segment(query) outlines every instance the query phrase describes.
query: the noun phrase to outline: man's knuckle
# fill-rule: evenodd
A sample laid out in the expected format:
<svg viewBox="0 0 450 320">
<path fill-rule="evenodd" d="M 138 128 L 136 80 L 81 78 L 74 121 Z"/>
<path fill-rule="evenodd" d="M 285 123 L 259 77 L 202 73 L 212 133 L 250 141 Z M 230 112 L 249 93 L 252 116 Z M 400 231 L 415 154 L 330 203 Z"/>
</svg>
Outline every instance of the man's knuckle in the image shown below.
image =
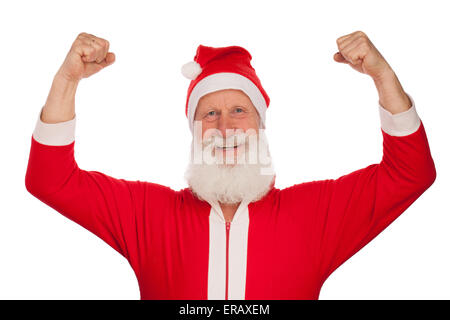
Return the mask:
<svg viewBox="0 0 450 320">
<path fill-rule="evenodd" d="M 361 43 L 360 46 L 362 49 L 367 50 L 371 47 L 369 46 L 368 42 L 365 41 Z"/>
<path fill-rule="evenodd" d="M 98 42 L 102 47 L 106 47 L 107 43 L 105 39 L 103 39 L 99 38 L 98 41 Z"/>
</svg>

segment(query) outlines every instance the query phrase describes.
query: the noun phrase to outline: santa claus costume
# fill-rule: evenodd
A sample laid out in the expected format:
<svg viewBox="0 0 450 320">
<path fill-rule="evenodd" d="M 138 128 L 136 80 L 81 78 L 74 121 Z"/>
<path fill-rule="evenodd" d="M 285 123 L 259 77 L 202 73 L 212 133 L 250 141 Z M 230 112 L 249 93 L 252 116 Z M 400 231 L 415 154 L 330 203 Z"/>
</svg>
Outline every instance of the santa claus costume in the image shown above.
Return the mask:
<svg viewBox="0 0 450 320">
<path fill-rule="evenodd" d="M 242 201 L 230 224 L 226 222 L 218 202 L 201 200 L 189 187 L 177 191 L 166 186 L 144 181 L 130 181 L 109 176 L 98 171 L 87 171 L 79 168 L 74 156 L 76 117 L 68 121 L 52 124 L 42 122 L 39 114 L 33 134 L 25 180 L 27 190 L 34 196 L 55 210 L 98 236 L 126 258 L 135 272 L 139 284 L 141 299 L 318 299 L 322 284 L 331 273 L 375 237 L 409 207 L 435 181 L 436 173 L 423 124 L 417 113 L 413 98 L 408 94 L 413 105 L 406 111 L 393 115 L 379 104 L 383 150 L 382 161 L 337 178 L 300 183 L 284 189 L 272 186 L 262 198 L 256 201 Z M 250 63 L 252 57 L 246 49 L 236 46 L 215 48 L 200 45 L 193 61 L 183 65 L 182 74 L 191 79 L 185 109 L 191 130 L 198 100 L 207 93 L 230 88 L 241 90 L 248 95 L 259 114 L 262 129 L 265 125 L 265 113 L 270 101 Z"/>
</svg>

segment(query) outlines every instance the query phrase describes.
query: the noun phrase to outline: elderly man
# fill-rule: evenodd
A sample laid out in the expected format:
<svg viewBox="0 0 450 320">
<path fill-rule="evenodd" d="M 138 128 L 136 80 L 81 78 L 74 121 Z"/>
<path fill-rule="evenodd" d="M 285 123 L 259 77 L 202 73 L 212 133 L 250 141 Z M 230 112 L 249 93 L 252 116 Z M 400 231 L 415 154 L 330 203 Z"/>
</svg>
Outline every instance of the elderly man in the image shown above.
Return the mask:
<svg viewBox="0 0 450 320">
<path fill-rule="evenodd" d="M 117 179 L 97 171 L 87 171 L 79 168 L 74 158 L 75 128 L 75 93 L 79 81 L 114 63 L 115 55 L 109 51 L 108 41 L 87 33 L 79 34 L 56 75 L 46 102 L 40 111 L 31 140 L 31 147 L 25 182 L 27 190 L 41 201 L 98 236 L 126 258 L 135 272 L 139 283 L 141 299 L 318 299 L 322 284 L 331 273 L 376 236 L 401 214 L 435 181 L 436 173 L 424 127 L 416 111 L 412 97 L 404 91 L 391 67 L 363 32 L 358 31 L 336 39 L 339 50 L 333 57 L 336 62 L 344 63 L 372 78 L 379 94 L 379 108 L 383 141 L 383 156 L 381 161 L 338 178 L 300 183 L 284 189 L 277 189 L 264 132 L 266 111 L 270 101 L 249 61 L 253 58 L 246 49 L 236 46 L 214 48 L 200 45 L 194 60 L 183 65 L 182 74 L 190 79 L 185 111 L 193 137 L 191 160 L 186 172 L 187 187 L 178 191 L 155 183 Z"/>
</svg>

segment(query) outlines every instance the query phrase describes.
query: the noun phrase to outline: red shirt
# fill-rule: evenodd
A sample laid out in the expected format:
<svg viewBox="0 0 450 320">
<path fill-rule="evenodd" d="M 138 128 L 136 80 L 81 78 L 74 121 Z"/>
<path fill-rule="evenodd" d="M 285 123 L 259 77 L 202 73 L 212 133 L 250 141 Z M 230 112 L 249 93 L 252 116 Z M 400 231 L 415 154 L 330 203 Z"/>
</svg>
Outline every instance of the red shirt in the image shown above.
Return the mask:
<svg viewBox="0 0 450 320">
<path fill-rule="evenodd" d="M 202 201 L 195 197 L 188 188 L 177 191 L 155 183 L 117 179 L 97 171 L 86 171 L 79 168 L 74 157 L 74 142 L 60 146 L 42 144 L 31 137 L 31 147 L 25 181 L 27 190 L 50 207 L 97 235 L 126 258 L 137 275 L 142 299 L 317 299 L 322 285 L 330 274 L 383 230 L 413 203 L 435 180 L 436 174 L 423 123 L 416 131 L 404 136 L 392 136 L 383 131 L 383 156 L 381 161 L 338 178 L 302 183 L 283 189 L 273 188 L 262 200 L 248 204 L 242 203 L 228 228 L 217 204 Z"/>
<path fill-rule="evenodd" d="M 273 187 L 262 200 L 252 203 L 241 203 L 230 223 L 226 223 L 218 203 L 199 201 L 188 188 L 178 191 L 154 183 L 117 179 L 96 171 L 87 171 L 79 168 L 74 158 L 75 119 L 53 124 L 43 123 L 39 116 L 31 141 L 31 148 L 25 183 L 29 192 L 59 212 L 97 235 L 126 258 L 135 272 L 139 283 L 142 299 L 317 299 L 323 283 L 332 272 L 384 229 L 413 203 L 435 180 L 436 172 L 423 125 L 416 111 L 413 98 L 408 94 L 412 105 L 408 110 L 394 115 L 379 105 L 383 142 L 383 157 L 380 163 L 371 165 L 338 178 L 302 183 L 281 190 Z"/>
</svg>

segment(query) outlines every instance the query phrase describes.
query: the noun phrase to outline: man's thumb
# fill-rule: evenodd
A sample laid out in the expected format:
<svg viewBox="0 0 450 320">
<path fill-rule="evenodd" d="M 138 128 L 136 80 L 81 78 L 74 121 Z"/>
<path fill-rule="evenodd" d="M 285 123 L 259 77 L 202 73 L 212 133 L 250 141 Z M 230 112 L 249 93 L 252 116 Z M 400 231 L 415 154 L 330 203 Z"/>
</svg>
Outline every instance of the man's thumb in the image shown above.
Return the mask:
<svg viewBox="0 0 450 320">
<path fill-rule="evenodd" d="M 335 53 L 333 57 L 336 62 L 343 63 L 348 63 L 348 61 L 346 61 L 346 59 L 342 56 L 340 52 L 336 52 L 338 53 Z"/>
<path fill-rule="evenodd" d="M 100 64 L 104 67 L 111 65 L 115 60 L 115 54 L 111 52 L 108 52 L 105 58 Z"/>
</svg>

